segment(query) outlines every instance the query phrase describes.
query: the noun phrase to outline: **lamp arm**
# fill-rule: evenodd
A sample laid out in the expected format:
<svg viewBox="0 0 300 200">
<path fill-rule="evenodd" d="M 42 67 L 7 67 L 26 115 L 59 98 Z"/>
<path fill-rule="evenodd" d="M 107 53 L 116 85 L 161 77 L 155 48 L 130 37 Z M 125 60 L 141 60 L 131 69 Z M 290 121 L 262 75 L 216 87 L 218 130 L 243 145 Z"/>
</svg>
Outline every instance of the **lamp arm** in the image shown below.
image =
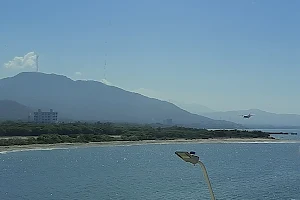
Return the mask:
<svg viewBox="0 0 300 200">
<path fill-rule="evenodd" d="M 203 171 L 204 176 L 207 183 L 211 198 L 211 200 L 215 200 L 214 194 L 212 189 L 210 181 L 205 167 L 203 163 L 200 161 L 198 161 L 198 162 L 201 167 Z"/>
</svg>

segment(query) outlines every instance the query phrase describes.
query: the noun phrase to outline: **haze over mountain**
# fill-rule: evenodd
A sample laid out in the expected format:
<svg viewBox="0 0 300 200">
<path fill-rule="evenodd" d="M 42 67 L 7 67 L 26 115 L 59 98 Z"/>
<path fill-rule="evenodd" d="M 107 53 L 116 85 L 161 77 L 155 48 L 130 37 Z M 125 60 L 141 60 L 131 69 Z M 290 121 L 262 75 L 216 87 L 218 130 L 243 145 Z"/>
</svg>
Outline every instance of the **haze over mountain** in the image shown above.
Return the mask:
<svg viewBox="0 0 300 200">
<path fill-rule="evenodd" d="M 202 113 L 205 113 L 216 112 L 216 111 L 210 108 L 209 108 L 206 106 L 196 103 L 189 103 L 181 102 L 173 100 L 168 101 L 187 111 L 193 113 L 197 114 L 202 115 Z"/>
<path fill-rule="evenodd" d="M 274 127 L 293 126 L 299 126 L 300 128 L 300 115 L 294 114 L 278 114 L 264 111 L 257 109 L 248 109 L 250 110 L 246 110 L 232 111 L 222 112 L 204 113 L 203 115 L 210 118 L 220 120 L 226 120 L 245 125 L 248 125 L 248 127 L 263 127 L 270 126 Z M 243 118 L 241 115 L 245 115 L 248 114 L 252 114 L 256 115 L 248 119 Z"/>
<path fill-rule="evenodd" d="M 175 124 L 182 124 L 186 125 L 191 124 L 195 126 L 206 128 L 232 128 L 241 126 L 231 122 L 220 120 L 213 120 L 206 117 L 190 113 L 168 102 L 146 97 L 136 93 L 126 91 L 122 89 L 113 86 L 109 86 L 97 81 L 81 81 L 83 80 L 74 81 L 67 77 L 53 74 L 47 74 L 32 72 L 24 72 L 12 77 L 0 79 L 0 99 L 8 99 L 13 100 L 30 107 L 43 109 L 43 110 L 52 108 L 60 113 L 60 117 L 76 120 L 84 120 L 122 122 L 145 123 L 159 123 L 166 119 L 171 118 Z"/>
<path fill-rule="evenodd" d="M 0 100 L 0 120 L 27 120 L 28 118 L 29 113 L 32 113 L 33 111 L 32 109 L 24 105 L 18 103 L 14 101 L 8 100 Z M 1 96 L 2 98 L 2 94 L 0 94 Z"/>
</svg>

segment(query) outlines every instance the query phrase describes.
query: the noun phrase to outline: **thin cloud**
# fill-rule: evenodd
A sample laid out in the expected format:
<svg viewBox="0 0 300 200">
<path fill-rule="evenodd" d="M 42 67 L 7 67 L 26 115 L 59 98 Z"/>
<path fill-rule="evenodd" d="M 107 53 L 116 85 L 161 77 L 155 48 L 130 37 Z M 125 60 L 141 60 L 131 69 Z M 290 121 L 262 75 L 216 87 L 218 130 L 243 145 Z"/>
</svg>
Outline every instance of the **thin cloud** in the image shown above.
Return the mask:
<svg viewBox="0 0 300 200">
<path fill-rule="evenodd" d="M 106 85 L 111 86 L 116 86 L 112 84 L 114 83 L 112 83 L 106 79 L 86 79 L 82 78 L 76 79 L 75 77 L 76 80 L 89 81 L 93 81 L 100 82 Z M 81 76 L 83 74 L 80 72 L 75 72 L 76 77 L 77 76 Z"/>
<path fill-rule="evenodd" d="M 164 97 L 166 96 L 165 95 L 157 91 L 149 89 L 144 88 L 140 88 L 132 91 L 133 92 L 138 93 L 145 96 L 158 99 L 163 100 L 168 99 Z"/>
<path fill-rule="evenodd" d="M 106 79 L 102 79 L 99 81 L 106 85 L 111 86 L 113 86 L 113 84 L 107 80 Z"/>
<path fill-rule="evenodd" d="M 36 66 L 36 60 L 37 54 L 34 52 L 30 52 L 21 57 L 17 56 L 12 59 L 13 60 L 6 62 L 8 63 L 4 63 L 4 68 L 9 69 L 18 69 L 35 68 Z"/>
</svg>

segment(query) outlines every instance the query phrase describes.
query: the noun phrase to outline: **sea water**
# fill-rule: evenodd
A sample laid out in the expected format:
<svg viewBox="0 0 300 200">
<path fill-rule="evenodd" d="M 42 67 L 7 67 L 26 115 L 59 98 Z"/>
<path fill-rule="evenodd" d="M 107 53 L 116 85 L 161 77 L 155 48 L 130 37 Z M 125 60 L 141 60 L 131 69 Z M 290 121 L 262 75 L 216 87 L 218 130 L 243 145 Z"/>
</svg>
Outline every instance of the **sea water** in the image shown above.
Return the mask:
<svg viewBox="0 0 300 200">
<path fill-rule="evenodd" d="M 194 150 L 206 166 L 215 195 L 216 199 L 256 199 L 288 200 L 295 199 L 300 200 L 300 143 L 235 143 L 213 144 L 159 144 L 94 147 L 62 149 L 44 151 L 28 151 L 0 154 L 0 200 L 67 200 L 126 199 L 130 200 L 139 199 L 148 200 L 159 199 L 209 199 L 209 193 L 200 167 L 182 161 L 174 152 L 178 150 L 187 151 Z"/>
</svg>

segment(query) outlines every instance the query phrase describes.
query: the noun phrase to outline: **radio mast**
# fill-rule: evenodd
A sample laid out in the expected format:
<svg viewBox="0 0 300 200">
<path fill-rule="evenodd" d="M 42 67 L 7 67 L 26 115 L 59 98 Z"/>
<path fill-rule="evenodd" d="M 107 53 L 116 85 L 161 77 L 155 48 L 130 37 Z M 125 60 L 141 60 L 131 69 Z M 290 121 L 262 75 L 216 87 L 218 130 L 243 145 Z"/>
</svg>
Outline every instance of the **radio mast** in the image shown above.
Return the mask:
<svg viewBox="0 0 300 200">
<path fill-rule="evenodd" d="M 38 64 L 39 60 L 39 55 L 36 55 L 36 72 L 39 72 L 39 62 Z"/>
</svg>

